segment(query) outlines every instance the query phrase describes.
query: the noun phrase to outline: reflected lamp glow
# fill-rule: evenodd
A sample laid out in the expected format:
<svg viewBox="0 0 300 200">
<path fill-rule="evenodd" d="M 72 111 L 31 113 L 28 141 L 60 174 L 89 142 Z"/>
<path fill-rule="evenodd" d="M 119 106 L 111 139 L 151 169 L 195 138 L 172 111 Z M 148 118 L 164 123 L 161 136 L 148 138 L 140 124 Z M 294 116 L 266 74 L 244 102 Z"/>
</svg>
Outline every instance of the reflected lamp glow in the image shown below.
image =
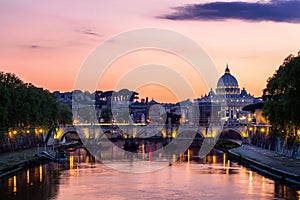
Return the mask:
<svg viewBox="0 0 300 200">
<path fill-rule="evenodd" d="M 30 170 L 28 169 L 26 173 L 27 181 L 28 185 L 30 182 Z"/>
<path fill-rule="evenodd" d="M 17 179 L 15 175 L 13 178 L 13 184 L 14 188 L 13 186 L 13 192 L 16 193 L 17 191 Z"/>
<path fill-rule="evenodd" d="M 192 150 L 188 149 L 188 156 L 187 154 L 188 158 L 188 163 L 190 163 L 191 151 Z"/>
<path fill-rule="evenodd" d="M 39 175 L 40 181 L 41 183 L 43 179 L 42 174 L 43 172 L 42 165 L 40 165 L 39 170 Z"/>
</svg>

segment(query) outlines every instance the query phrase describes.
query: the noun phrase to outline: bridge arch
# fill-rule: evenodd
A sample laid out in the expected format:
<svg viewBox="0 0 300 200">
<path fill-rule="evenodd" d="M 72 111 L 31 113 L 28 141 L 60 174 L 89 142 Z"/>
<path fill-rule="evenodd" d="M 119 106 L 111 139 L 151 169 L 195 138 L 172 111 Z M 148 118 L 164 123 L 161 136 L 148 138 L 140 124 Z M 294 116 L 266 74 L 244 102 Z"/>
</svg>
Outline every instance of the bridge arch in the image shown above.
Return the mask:
<svg viewBox="0 0 300 200">
<path fill-rule="evenodd" d="M 226 127 L 228 128 L 224 128 L 220 134 L 220 137 L 219 138 L 233 139 L 242 140 L 243 143 L 245 140 L 245 136 L 242 131 L 238 130 L 239 129 L 232 128 Z"/>
<path fill-rule="evenodd" d="M 72 134 L 76 134 L 79 140 L 80 140 L 79 134 L 78 131 L 74 130 L 68 130 L 64 131 L 61 135 L 60 134 L 59 141 L 63 141 L 63 140 L 67 135 Z"/>
</svg>

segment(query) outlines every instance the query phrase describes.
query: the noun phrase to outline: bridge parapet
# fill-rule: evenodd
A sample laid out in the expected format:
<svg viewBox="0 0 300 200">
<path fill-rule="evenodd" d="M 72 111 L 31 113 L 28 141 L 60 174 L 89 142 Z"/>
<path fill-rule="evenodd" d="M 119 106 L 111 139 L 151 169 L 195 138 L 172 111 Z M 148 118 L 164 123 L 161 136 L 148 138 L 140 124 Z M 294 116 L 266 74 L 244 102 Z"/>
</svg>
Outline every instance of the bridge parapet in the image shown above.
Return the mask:
<svg viewBox="0 0 300 200">
<path fill-rule="evenodd" d="M 83 124 L 79 125 L 60 127 L 54 135 L 54 139 L 62 140 L 67 134 L 71 132 L 79 134 L 84 134 L 85 138 L 98 137 L 106 132 L 113 132 L 122 136 L 126 135 L 132 137 L 136 137 L 145 138 L 153 136 L 160 133 L 162 137 L 176 137 L 178 129 L 180 127 L 180 131 L 193 130 L 199 133 L 203 137 L 216 137 L 216 130 L 209 129 L 208 125 L 201 124 L 198 127 L 194 125 L 189 125 L 181 124 L 183 125 L 172 126 L 166 125 L 162 127 L 161 125 L 151 125 L 151 127 L 148 125 L 136 124 L 132 125 L 126 124 L 92 124 Z M 251 137 L 257 132 L 269 134 L 271 127 L 270 125 L 243 124 L 234 124 L 232 125 L 228 124 L 223 127 L 222 131 L 233 131 L 237 133 L 242 137 L 245 142 L 251 142 Z M 151 132 L 150 130 L 154 130 Z"/>
</svg>

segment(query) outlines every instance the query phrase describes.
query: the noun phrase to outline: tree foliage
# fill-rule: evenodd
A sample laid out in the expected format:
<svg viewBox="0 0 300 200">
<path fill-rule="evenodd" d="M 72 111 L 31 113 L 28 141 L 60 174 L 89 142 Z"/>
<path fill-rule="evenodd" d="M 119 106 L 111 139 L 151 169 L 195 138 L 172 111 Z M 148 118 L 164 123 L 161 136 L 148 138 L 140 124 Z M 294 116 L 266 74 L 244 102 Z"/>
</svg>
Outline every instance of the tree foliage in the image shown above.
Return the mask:
<svg viewBox="0 0 300 200">
<path fill-rule="evenodd" d="M 270 122 L 275 132 L 286 138 L 296 138 L 300 128 L 300 57 L 299 52 L 297 56 L 290 55 L 286 58 L 283 63 L 275 73 L 273 76 L 268 79 L 266 88 L 263 91 L 263 98 L 266 102 L 263 108 L 263 112 L 264 114 Z"/>
<path fill-rule="evenodd" d="M 102 107 L 101 114 L 101 118 L 105 121 L 103 122 L 110 123 L 111 123 L 112 119 L 112 111 L 110 107 L 104 107 L 103 109 Z"/>
<path fill-rule="evenodd" d="M 0 128 L 3 130 L 14 127 L 25 127 L 32 126 L 30 127 L 38 126 L 51 127 L 56 126 L 61 119 L 61 117 L 66 117 L 64 121 L 69 123 L 72 117 L 69 113 L 67 117 L 62 112 L 61 107 L 56 101 L 53 95 L 48 91 L 41 88 L 36 87 L 29 83 L 25 83 L 19 78 L 15 75 L 11 73 L 0 72 Z M 67 109 L 63 108 L 64 112 Z"/>
<path fill-rule="evenodd" d="M 58 104 L 58 120 L 59 124 L 72 124 L 72 112 L 70 108 L 66 105 L 62 104 Z"/>
</svg>

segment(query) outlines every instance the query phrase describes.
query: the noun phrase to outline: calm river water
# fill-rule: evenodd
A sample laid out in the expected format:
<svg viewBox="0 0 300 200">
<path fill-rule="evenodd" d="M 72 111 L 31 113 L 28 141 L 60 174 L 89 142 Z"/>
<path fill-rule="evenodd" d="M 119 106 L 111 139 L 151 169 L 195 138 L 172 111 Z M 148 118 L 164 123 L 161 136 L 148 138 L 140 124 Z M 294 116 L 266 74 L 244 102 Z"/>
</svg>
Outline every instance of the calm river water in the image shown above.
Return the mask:
<svg viewBox="0 0 300 200">
<path fill-rule="evenodd" d="M 67 200 L 72 199 L 82 199 L 86 200 L 95 199 L 189 199 L 244 199 L 299 199 L 300 191 L 280 184 L 270 179 L 256 173 L 227 159 L 227 155 L 214 152 L 202 159 L 196 159 L 190 158 L 186 155 L 179 156 L 179 159 L 173 158 L 169 160 L 171 164 L 157 171 L 144 173 L 131 173 L 118 171 L 98 162 L 84 149 L 80 148 L 69 151 L 68 161 L 64 164 L 50 163 L 19 172 L 14 176 L 0 180 L 0 199 L 44 200 L 49 199 Z M 145 157 L 143 161 L 138 161 L 141 168 L 153 164 L 150 157 Z M 126 168 L 130 167 L 127 162 L 122 164 Z"/>
</svg>

